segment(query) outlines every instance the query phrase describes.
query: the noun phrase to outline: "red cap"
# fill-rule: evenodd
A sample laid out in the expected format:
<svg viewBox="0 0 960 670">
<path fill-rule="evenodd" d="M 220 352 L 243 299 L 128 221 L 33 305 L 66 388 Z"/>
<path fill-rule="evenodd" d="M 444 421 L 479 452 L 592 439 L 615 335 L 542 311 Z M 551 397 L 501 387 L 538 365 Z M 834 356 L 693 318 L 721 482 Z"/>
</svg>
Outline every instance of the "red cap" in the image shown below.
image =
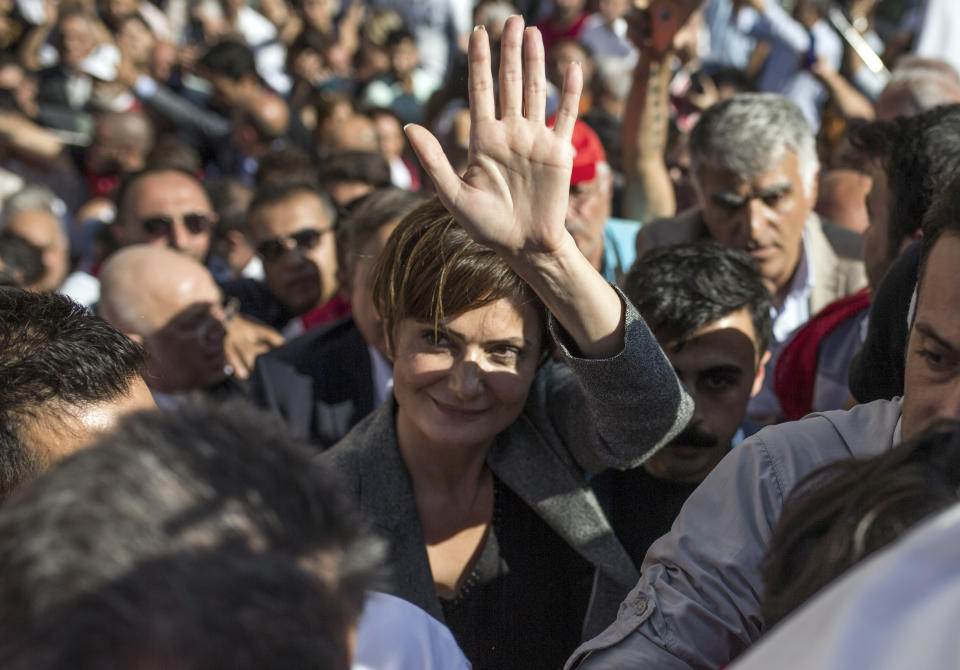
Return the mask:
<svg viewBox="0 0 960 670">
<path fill-rule="evenodd" d="M 596 176 L 598 163 L 607 161 L 602 143 L 594 130 L 581 120 L 576 120 L 571 139 L 571 142 L 575 152 L 570 184 L 574 185 L 593 180 Z M 553 127 L 555 119 L 552 117 L 547 120 L 547 125 Z"/>
</svg>

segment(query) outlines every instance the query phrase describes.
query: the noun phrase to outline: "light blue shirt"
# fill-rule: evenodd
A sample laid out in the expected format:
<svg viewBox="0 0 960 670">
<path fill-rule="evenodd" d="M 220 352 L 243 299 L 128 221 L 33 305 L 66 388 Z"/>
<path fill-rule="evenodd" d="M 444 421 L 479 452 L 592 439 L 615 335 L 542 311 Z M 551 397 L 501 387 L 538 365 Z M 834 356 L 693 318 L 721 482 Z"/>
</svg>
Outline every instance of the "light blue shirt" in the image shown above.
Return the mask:
<svg viewBox="0 0 960 670">
<path fill-rule="evenodd" d="M 828 97 L 827 89 L 806 67 L 806 59 L 811 48 L 816 58 L 822 58 L 836 70 L 840 70 L 843 52 L 841 39 L 829 24 L 822 20 L 818 21 L 810 31 L 794 19 L 775 2 L 771 1 L 766 3 L 763 13 L 759 13 L 751 8 L 743 8 L 736 17 L 739 31 L 758 39 L 771 42 L 771 49 L 758 81 L 759 90 L 782 94 L 798 105 L 814 132 L 818 132 L 822 108 Z"/>
</svg>

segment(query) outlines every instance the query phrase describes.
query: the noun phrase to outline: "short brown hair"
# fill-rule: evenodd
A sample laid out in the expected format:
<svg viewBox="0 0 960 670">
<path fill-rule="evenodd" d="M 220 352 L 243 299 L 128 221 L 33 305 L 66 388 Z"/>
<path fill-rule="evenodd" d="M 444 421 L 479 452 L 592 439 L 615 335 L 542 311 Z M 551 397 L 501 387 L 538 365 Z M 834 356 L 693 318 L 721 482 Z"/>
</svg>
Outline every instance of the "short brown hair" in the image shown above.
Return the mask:
<svg viewBox="0 0 960 670">
<path fill-rule="evenodd" d="M 436 197 L 415 209 L 403 219 L 387 241 L 374 270 L 373 297 L 375 305 L 385 325 L 388 343 L 392 348 L 397 327 L 402 319 L 411 318 L 433 322 L 436 328 L 446 315 L 454 315 L 484 306 L 503 298 L 513 300 L 519 305 L 532 304 L 539 315 L 543 331 L 542 346 L 547 347 L 545 308 L 537 295 L 507 264 L 496 252 L 472 240 Z"/>
</svg>

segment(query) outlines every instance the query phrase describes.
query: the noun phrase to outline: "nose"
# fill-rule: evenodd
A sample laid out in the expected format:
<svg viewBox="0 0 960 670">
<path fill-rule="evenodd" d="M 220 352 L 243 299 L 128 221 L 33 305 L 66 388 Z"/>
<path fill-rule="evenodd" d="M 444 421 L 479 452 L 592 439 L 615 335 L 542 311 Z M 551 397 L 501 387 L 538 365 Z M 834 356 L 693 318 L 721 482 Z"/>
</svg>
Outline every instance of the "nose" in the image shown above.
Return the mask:
<svg viewBox="0 0 960 670">
<path fill-rule="evenodd" d="M 465 400 L 476 396 L 482 388 L 482 372 L 478 363 L 475 359 L 468 355 L 456 361 L 449 377 L 449 387 L 458 399 Z"/>
<path fill-rule="evenodd" d="M 761 240 L 764 236 L 763 231 L 766 227 L 767 223 L 766 209 L 763 201 L 758 198 L 752 198 L 746 206 L 747 212 L 749 229 L 748 232 L 750 239 L 756 241 Z"/>
<path fill-rule="evenodd" d="M 187 230 L 182 218 L 175 218 L 170 227 L 170 231 L 168 235 L 168 246 L 175 249 L 182 251 L 188 248 L 189 231 Z"/>
</svg>

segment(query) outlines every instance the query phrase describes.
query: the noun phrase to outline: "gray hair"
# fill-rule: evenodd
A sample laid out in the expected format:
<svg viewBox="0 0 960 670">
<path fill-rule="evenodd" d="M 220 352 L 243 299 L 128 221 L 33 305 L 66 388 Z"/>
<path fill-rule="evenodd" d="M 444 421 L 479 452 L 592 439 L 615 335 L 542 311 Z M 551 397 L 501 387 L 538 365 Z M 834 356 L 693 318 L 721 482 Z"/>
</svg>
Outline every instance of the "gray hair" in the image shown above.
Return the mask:
<svg viewBox="0 0 960 670">
<path fill-rule="evenodd" d="M 2 209 L 4 223 L 17 214 L 27 211 L 40 210 L 46 211 L 58 217 L 62 216 L 65 212 L 65 205 L 49 187 L 39 184 L 27 184 L 18 191 L 8 196 L 3 202 Z"/>
<path fill-rule="evenodd" d="M 714 105 L 705 112 L 691 133 L 690 152 L 694 178 L 698 180 L 701 167 L 706 166 L 730 172 L 742 179 L 753 179 L 767 172 L 785 159 L 788 151 L 795 153 L 798 159 L 800 174 L 807 194 L 811 193 L 819 167 L 814 135 L 802 112 L 794 103 L 780 95 L 771 93 L 741 93 Z"/>
</svg>

